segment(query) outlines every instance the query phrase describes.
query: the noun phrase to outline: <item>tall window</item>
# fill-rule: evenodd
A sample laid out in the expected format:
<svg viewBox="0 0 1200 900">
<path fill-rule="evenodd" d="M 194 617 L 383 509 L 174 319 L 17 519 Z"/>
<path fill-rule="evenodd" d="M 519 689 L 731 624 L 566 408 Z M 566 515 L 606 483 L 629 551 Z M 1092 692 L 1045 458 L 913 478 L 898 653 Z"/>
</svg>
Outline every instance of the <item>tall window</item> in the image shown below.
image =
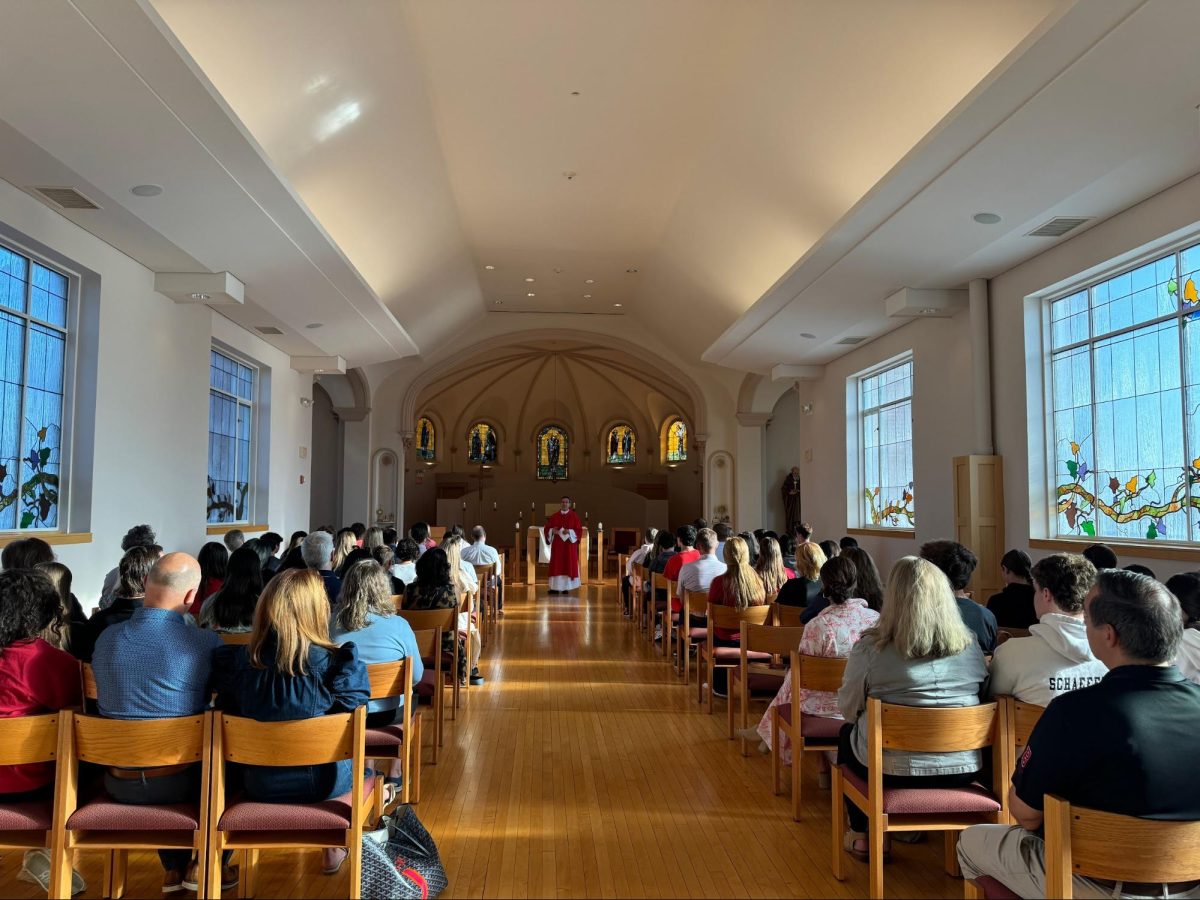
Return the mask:
<svg viewBox="0 0 1200 900">
<path fill-rule="evenodd" d="M 687 425 L 678 417 L 669 422 L 665 430 L 665 462 L 670 463 L 683 462 L 687 460 L 687 452 L 688 434 Z"/>
<path fill-rule="evenodd" d="M 60 479 L 65 382 L 69 277 L 0 245 L 0 529 L 59 529 L 60 496 L 64 489 Z"/>
<path fill-rule="evenodd" d="M 210 398 L 207 503 L 207 520 L 211 523 L 245 523 L 249 521 L 252 491 L 253 439 L 257 373 L 256 369 L 214 349 L 210 356 Z"/>
<path fill-rule="evenodd" d="M 1193 511 L 1200 509 L 1200 380 L 1200 294 L 1200 244 L 1158 258 L 1050 301 L 1050 423 L 1053 458 L 1047 470 L 1054 473 L 1051 515 L 1057 535 L 1200 543 L 1200 526 Z"/>
<path fill-rule="evenodd" d="M 537 478 L 554 481 L 566 479 L 568 475 L 568 441 L 565 431 L 557 425 L 549 425 L 540 430 L 537 440 Z"/>
<path fill-rule="evenodd" d="M 429 418 L 423 416 L 417 420 L 415 432 L 415 456 L 418 461 L 427 462 L 432 462 L 436 460 L 436 428 Z"/>
<path fill-rule="evenodd" d="M 498 457 L 498 447 L 495 429 L 489 424 L 482 422 L 478 422 L 471 427 L 468 437 L 468 461 L 477 464 L 495 464 Z"/>
<path fill-rule="evenodd" d="M 621 424 L 614 427 L 609 431 L 606 446 L 606 455 L 607 463 L 611 465 L 628 465 L 636 463 L 636 434 L 629 424 Z"/>
<path fill-rule="evenodd" d="M 909 357 L 857 376 L 860 460 L 861 522 L 863 526 L 889 528 L 913 528 L 915 521 L 912 440 L 912 407 L 913 362 Z"/>
</svg>

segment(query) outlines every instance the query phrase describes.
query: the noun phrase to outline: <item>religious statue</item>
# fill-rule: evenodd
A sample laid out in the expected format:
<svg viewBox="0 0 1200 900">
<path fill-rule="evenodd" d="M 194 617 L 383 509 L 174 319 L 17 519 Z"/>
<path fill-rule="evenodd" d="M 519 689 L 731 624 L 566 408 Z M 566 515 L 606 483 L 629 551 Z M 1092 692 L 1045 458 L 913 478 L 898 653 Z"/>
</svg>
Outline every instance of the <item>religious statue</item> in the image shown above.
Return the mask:
<svg viewBox="0 0 1200 900">
<path fill-rule="evenodd" d="M 480 438 L 479 429 L 472 430 L 469 458 L 475 460 L 483 458 L 482 449 L 482 443 Z"/>
<path fill-rule="evenodd" d="M 560 446 L 557 435 L 552 433 L 548 436 L 546 445 L 547 453 L 547 461 L 549 466 L 552 471 L 556 469 L 558 465 Z"/>
<path fill-rule="evenodd" d="M 781 492 L 785 510 L 786 528 L 789 533 L 794 532 L 795 527 L 802 521 L 801 514 L 801 490 L 800 473 L 798 467 L 792 467 L 790 473 L 785 479 L 781 488 Z"/>
<path fill-rule="evenodd" d="M 609 446 L 609 455 L 610 459 L 616 458 L 618 453 L 618 442 L 617 429 L 613 429 L 610 433 Z"/>
<path fill-rule="evenodd" d="M 551 594 L 563 593 L 580 588 L 579 550 L 577 545 L 582 533 L 582 524 L 578 516 L 571 508 L 571 497 L 563 496 L 560 510 L 550 517 L 543 530 L 546 541 L 550 543 L 549 590 Z"/>
<path fill-rule="evenodd" d="M 497 445 L 494 431 L 490 427 L 487 431 L 483 456 L 484 461 L 490 463 L 495 463 L 497 455 Z"/>
<path fill-rule="evenodd" d="M 419 441 L 419 448 L 427 451 L 429 448 L 429 442 L 430 432 L 428 420 L 422 419 Z"/>
<path fill-rule="evenodd" d="M 630 457 L 632 450 L 632 432 L 630 429 L 626 429 L 622 434 L 621 443 L 621 452 L 624 457 Z"/>
</svg>

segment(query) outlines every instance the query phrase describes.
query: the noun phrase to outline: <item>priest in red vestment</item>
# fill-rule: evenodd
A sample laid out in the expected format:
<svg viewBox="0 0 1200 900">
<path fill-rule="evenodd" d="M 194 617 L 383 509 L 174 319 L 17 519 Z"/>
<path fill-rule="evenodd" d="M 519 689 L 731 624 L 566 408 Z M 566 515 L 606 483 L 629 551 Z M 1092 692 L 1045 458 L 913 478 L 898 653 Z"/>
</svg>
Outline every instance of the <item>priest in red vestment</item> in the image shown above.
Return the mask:
<svg viewBox="0 0 1200 900">
<path fill-rule="evenodd" d="M 580 576 L 578 543 L 582 534 L 582 524 L 578 516 L 571 508 L 571 498 L 563 496 L 560 511 L 551 516 L 544 527 L 545 536 L 550 548 L 549 579 L 549 593 L 563 593 L 580 587 Z"/>
</svg>

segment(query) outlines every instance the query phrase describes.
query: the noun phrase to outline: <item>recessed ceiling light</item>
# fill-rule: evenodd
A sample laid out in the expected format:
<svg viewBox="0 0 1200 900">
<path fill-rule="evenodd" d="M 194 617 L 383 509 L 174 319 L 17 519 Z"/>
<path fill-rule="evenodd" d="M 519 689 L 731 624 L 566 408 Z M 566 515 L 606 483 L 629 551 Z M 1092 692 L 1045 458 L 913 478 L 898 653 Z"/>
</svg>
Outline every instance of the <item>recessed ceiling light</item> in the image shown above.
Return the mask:
<svg viewBox="0 0 1200 900">
<path fill-rule="evenodd" d="M 561 274 L 563 271 L 563 269 L 556 267 L 552 271 L 556 274 Z"/>
<path fill-rule="evenodd" d="M 532 283 L 536 280 L 532 277 L 526 277 L 525 280 L 528 283 Z"/>
<path fill-rule="evenodd" d="M 141 184 L 131 188 L 131 193 L 140 197 L 154 197 L 162 194 L 164 189 L 160 186 L 155 184 Z"/>
<path fill-rule="evenodd" d="M 980 212 L 973 215 L 973 220 L 979 224 L 992 225 L 1000 222 L 1001 218 L 998 214 L 990 212 Z"/>
<path fill-rule="evenodd" d="M 594 284 L 596 280 L 592 279 L 586 279 L 585 283 L 588 284 Z"/>
<path fill-rule="evenodd" d="M 562 173 L 564 177 L 568 180 L 572 180 L 576 177 L 577 173 L 572 170 L 567 170 Z"/>
<path fill-rule="evenodd" d="M 493 270 L 495 269 L 495 265 L 487 265 L 486 264 L 485 269 L 489 270 Z"/>
<path fill-rule="evenodd" d="M 571 96 L 576 97 L 580 96 L 581 92 L 576 90 L 577 91 L 571 91 L 570 94 Z"/>
<path fill-rule="evenodd" d="M 613 306 L 615 308 L 622 308 L 622 304 L 620 303 L 614 303 Z"/>
<path fill-rule="evenodd" d="M 323 323 L 317 322 L 309 323 L 304 327 L 311 330 L 318 329 L 323 327 Z"/>
<path fill-rule="evenodd" d="M 527 292 L 527 297 L 534 297 L 536 296 L 535 293 L 531 292 L 529 292 L 528 294 Z"/>
<path fill-rule="evenodd" d="M 192 293 L 190 296 L 192 300 L 202 301 L 206 301 L 212 298 L 209 293 Z"/>
<path fill-rule="evenodd" d="M 503 301 L 498 299 L 493 301 L 495 306 L 503 305 Z"/>
<path fill-rule="evenodd" d="M 815 335 L 811 333 L 800 333 L 800 338 L 811 339 L 815 339 Z"/>
<path fill-rule="evenodd" d="M 630 274 L 634 274 L 638 273 L 638 269 L 636 268 L 627 268 L 626 273 Z"/>
<path fill-rule="evenodd" d="M 591 299 L 593 295 L 589 294 L 584 294 L 583 297 L 585 299 Z"/>
</svg>

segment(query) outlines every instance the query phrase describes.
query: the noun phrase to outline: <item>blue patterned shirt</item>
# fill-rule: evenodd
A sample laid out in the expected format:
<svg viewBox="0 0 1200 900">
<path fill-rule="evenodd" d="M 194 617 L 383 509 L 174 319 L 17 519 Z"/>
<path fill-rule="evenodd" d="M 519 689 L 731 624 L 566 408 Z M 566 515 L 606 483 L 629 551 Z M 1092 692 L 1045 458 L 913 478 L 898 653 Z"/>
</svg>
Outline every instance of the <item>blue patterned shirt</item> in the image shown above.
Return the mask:
<svg viewBox="0 0 1200 900">
<path fill-rule="evenodd" d="M 105 629 L 97 640 L 92 662 L 98 692 L 98 711 L 104 717 L 120 719 L 154 719 L 195 715 L 208 707 L 211 696 L 210 683 L 213 651 L 223 643 L 218 634 L 190 625 L 181 614 L 169 610 L 145 607 L 136 609 L 130 619 Z"/>
</svg>

